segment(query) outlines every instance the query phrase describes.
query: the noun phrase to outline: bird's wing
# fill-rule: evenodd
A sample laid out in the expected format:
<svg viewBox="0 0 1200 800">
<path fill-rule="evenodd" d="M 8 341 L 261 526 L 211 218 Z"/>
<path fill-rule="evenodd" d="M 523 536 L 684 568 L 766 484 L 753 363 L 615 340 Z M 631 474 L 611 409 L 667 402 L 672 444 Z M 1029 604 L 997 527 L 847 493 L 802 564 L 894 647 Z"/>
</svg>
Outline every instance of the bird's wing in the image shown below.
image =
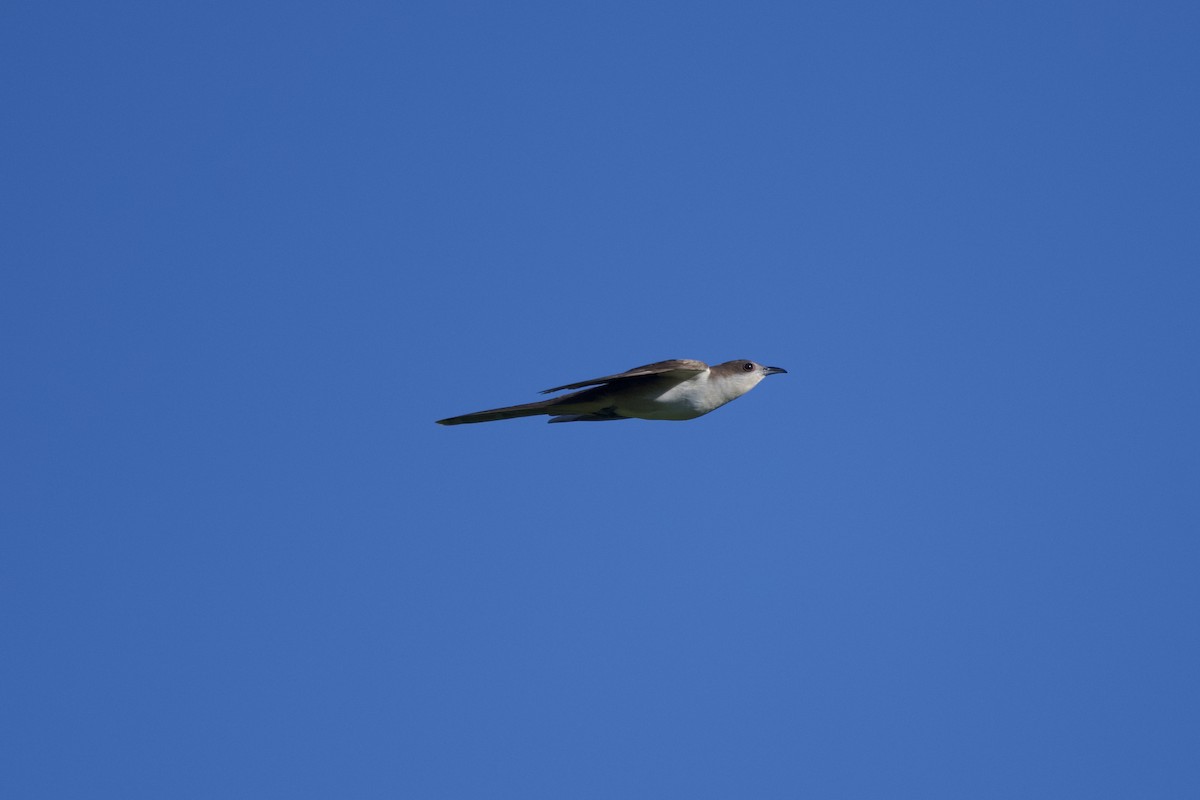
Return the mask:
<svg viewBox="0 0 1200 800">
<path fill-rule="evenodd" d="M 634 368 L 621 373 L 594 379 L 573 383 L 544 390 L 542 394 L 560 391 L 616 382 L 631 379 L 657 376 L 674 377 L 683 380 L 705 371 L 708 367 L 703 361 L 683 359 L 685 360 L 668 360 Z"/>
</svg>

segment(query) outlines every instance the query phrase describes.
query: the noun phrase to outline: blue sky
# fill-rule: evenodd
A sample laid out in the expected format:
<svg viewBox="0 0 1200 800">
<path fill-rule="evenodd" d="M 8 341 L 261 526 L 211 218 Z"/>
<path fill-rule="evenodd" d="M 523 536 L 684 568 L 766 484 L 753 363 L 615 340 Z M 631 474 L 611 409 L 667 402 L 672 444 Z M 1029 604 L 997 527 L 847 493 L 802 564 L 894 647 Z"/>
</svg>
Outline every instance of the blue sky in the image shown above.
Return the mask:
<svg viewBox="0 0 1200 800">
<path fill-rule="evenodd" d="M 1200 322 L 1200 13 L 1194 3 L 377 4 L 25 4 L 0 11 L 4 98 L 0 326 L 4 336 L 0 793 L 7 797 L 1020 798 L 1183 797 L 1200 784 L 1200 544 Z M 443 429 L 437 418 L 537 398 L 537 390 L 666 358 L 753 359 L 790 370 L 698 421 L 546 426 L 540 418 Z"/>
</svg>

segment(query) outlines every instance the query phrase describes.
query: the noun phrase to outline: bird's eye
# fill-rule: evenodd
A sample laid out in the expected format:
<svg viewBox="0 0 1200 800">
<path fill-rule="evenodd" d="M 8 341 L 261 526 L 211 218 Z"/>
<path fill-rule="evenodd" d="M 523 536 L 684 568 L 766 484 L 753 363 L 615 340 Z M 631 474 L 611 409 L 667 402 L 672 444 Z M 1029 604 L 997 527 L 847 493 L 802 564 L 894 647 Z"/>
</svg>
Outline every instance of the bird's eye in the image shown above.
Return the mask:
<svg viewBox="0 0 1200 800">
<path fill-rule="evenodd" d="M 753 362 L 745 362 L 743 366 L 744 371 L 752 371 L 756 368 Z"/>
</svg>

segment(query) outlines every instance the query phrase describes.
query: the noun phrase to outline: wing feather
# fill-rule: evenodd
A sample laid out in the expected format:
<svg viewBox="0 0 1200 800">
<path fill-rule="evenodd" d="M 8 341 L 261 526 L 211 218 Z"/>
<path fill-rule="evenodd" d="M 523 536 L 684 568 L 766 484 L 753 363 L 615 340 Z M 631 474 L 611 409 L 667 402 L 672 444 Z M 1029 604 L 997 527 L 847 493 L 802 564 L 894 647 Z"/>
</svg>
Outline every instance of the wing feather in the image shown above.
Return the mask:
<svg viewBox="0 0 1200 800">
<path fill-rule="evenodd" d="M 594 379 L 572 383 L 544 390 L 543 394 L 566 390 L 611 383 L 632 379 L 657 376 L 676 377 L 682 380 L 702 372 L 709 368 L 706 363 L 696 360 L 680 359 L 663 361 L 634 368 L 621 373 Z"/>
</svg>

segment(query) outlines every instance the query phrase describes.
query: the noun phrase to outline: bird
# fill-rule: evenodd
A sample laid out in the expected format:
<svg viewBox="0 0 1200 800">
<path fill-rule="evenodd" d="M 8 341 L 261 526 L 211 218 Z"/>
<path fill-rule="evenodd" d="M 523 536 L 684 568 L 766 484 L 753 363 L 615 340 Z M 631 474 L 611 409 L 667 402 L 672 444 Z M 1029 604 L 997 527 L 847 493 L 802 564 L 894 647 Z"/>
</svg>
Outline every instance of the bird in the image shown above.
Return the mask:
<svg viewBox="0 0 1200 800">
<path fill-rule="evenodd" d="M 437 420 L 440 425 L 460 425 L 539 415 L 551 415 L 550 423 L 621 420 L 634 418 L 650 420 L 690 420 L 706 414 L 748 392 L 768 375 L 786 373 L 783 368 L 762 365 L 750 360 L 734 360 L 711 366 L 699 360 L 679 359 L 662 361 L 634 368 L 617 374 L 571 383 L 545 390 L 543 394 L 576 389 L 581 390 L 541 401 L 480 411 Z"/>
</svg>

